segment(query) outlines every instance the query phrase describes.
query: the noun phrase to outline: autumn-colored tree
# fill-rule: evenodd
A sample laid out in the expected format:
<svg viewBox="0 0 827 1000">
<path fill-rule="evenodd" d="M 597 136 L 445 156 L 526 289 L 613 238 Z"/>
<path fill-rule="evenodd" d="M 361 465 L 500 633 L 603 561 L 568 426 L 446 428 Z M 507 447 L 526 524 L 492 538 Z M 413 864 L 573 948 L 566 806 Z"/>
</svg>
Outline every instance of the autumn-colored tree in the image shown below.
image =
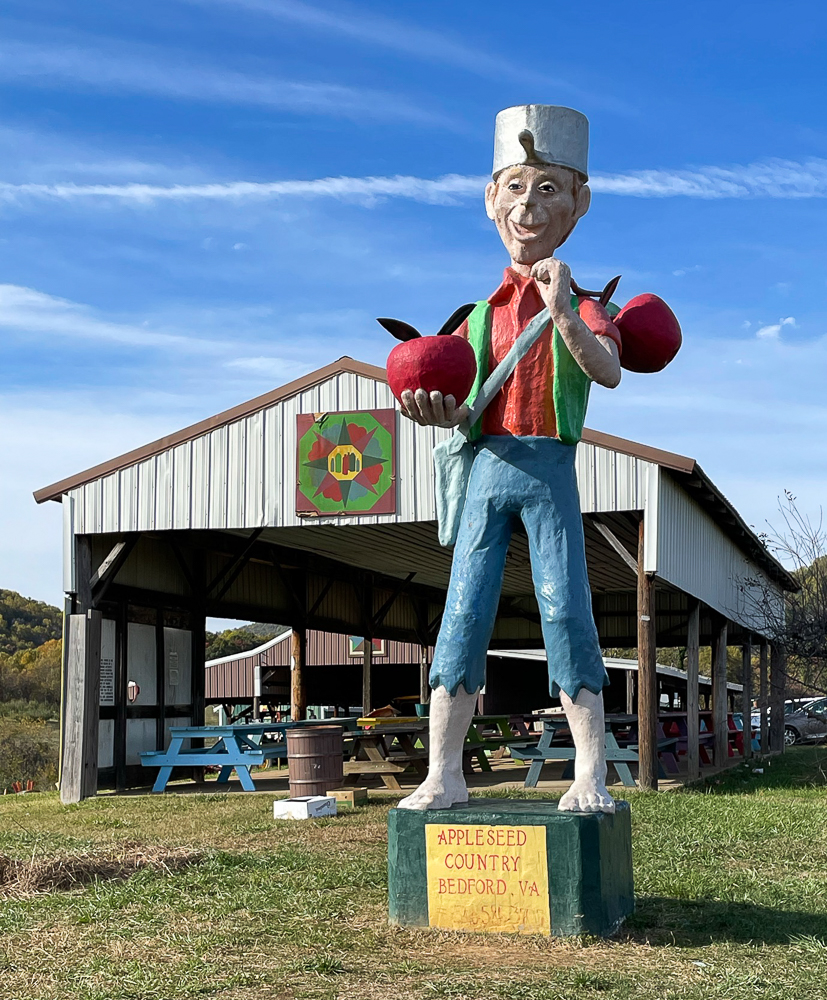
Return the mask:
<svg viewBox="0 0 827 1000">
<path fill-rule="evenodd" d="M 37 702 L 50 706 L 58 706 L 60 702 L 60 690 L 62 643 L 60 639 L 52 639 L 33 649 L 24 649 L 12 654 L 0 653 L 0 701 L 8 702 L 14 700 Z"/>
</svg>

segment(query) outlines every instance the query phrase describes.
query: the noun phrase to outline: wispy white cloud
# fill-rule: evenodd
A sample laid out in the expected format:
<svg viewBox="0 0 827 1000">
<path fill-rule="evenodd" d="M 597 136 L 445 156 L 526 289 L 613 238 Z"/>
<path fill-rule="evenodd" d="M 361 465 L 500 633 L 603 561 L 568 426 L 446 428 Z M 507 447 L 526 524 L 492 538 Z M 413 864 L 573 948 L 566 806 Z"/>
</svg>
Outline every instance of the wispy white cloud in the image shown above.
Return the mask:
<svg viewBox="0 0 827 1000">
<path fill-rule="evenodd" d="M 442 114 L 412 104 L 397 95 L 375 90 L 349 87 L 325 82 L 307 82 L 246 74 L 226 69 L 205 67 L 186 62 L 173 52 L 132 46 L 127 50 L 106 43 L 107 48 L 46 45 L 35 45 L 20 41 L 0 42 L 0 78 L 18 84 L 26 82 L 42 85 L 70 82 L 77 87 L 113 93 L 130 93 L 170 99 L 260 106 L 304 114 L 320 114 L 343 118 L 393 119 L 432 125 L 446 125 L 448 120 Z"/>
<path fill-rule="evenodd" d="M 796 322 L 794 317 L 780 318 L 778 323 L 770 325 L 761 326 L 756 332 L 756 338 L 764 340 L 777 340 L 780 336 L 783 326 L 796 327 Z"/>
<path fill-rule="evenodd" d="M 0 200 L 11 201 L 27 198 L 47 198 L 68 201 L 82 199 L 108 199 L 141 204 L 165 201 L 218 200 L 238 201 L 269 200 L 296 196 L 358 202 L 369 207 L 386 198 L 400 198 L 438 205 L 453 205 L 466 198 L 480 196 L 489 178 L 483 175 L 450 174 L 436 179 L 408 176 L 331 177 L 308 180 L 283 180 L 268 182 L 240 181 L 168 185 L 144 183 L 0 183 Z M 827 160 L 812 159 L 803 163 L 776 161 L 729 168 L 707 167 L 694 171 L 641 171 L 624 174 L 594 174 L 590 181 L 593 190 L 602 194 L 648 198 L 677 197 L 708 199 L 735 198 L 827 198 Z M 674 272 L 679 275 L 698 269 L 698 265 Z"/>
<path fill-rule="evenodd" d="M 634 171 L 623 174 L 594 174 L 590 182 L 593 189 L 598 193 L 648 198 L 667 197 L 685 197 L 707 199 L 768 197 L 773 198 L 827 198 L 827 160 L 812 158 L 802 163 L 779 159 L 773 159 L 747 165 L 701 167 L 695 170 L 652 170 Z"/>
<path fill-rule="evenodd" d="M 433 204 L 454 204 L 461 198 L 481 195 L 488 178 L 458 175 L 448 175 L 434 180 L 408 176 L 378 177 L 333 177 L 311 180 L 287 180 L 271 182 L 251 182 L 243 181 L 165 186 L 142 183 L 120 184 L 16 184 L 0 183 L 0 199 L 11 200 L 27 196 L 65 200 L 99 198 L 147 204 L 157 201 L 220 200 L 264 200 L 298 196 L 362 202 L 369 205 L 384 197 L 405 198 Z"/>
<path fill-rule="evenodd" d="M 266 16 L 282 24 L 287 23 L 318 33 L 324 33 L 359 42 L 370 48 L 402 53 L 422 61 L 452 66 L 475 75 L 491 79 L 516 79 L 524 83 L 536 82 L 572 95 L 587 96 L 579 87 L 563 76 L 553 78 L 546 74 L 532 70 L 525 60 L 509 60 L 482 48 L 452 37 L 443 30 L 431 30 L 413 22 L 389 17 L 369 11 L 362 5 L 339 3 L 334 7 L 323 8 L 295 0 L 186 0 L 186 2 L 210 7 L 223 6 Z M 629 108 L 616 98 L 588 94 L 590 106 L 608 107 L 628 114 Z"/>
<path fill-rule="evenodd" d="M 30 335 L 60 337 L 65 339 L 100 341 L 129 346 L 164 348 L 205 353 L 223 352 L 230 347 L 228 343 L 174 333 L 155 331 L 151 327 L 117 322 L 104 318 L 88 306 L 32 289 L 10 284 L 0 284 L 0 328 Z"/>
</svg>

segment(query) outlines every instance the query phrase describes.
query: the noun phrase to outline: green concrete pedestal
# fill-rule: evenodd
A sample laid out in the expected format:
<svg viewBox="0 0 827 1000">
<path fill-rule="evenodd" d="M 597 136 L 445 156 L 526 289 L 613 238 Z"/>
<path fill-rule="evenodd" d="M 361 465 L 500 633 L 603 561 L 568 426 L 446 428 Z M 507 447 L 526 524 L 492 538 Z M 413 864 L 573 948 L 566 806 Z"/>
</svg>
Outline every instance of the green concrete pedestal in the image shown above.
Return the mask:
<svg viewBox="0 0 827 1000">
<path fill-rule="evenodd" d="M 497 799 L 475 799 L 447 810 L 417 811 L 393 809 L 389 815 L 389 914 L 391 923 L 486 932 L 540 933 L 561 936 L 582 934 L 607 935 L 615 931 L 634 907 L 631 849 L 631 817 L 628 803 L 619 801 L 615 815 L 558 812 L 556 802 Z"/>
</svg>

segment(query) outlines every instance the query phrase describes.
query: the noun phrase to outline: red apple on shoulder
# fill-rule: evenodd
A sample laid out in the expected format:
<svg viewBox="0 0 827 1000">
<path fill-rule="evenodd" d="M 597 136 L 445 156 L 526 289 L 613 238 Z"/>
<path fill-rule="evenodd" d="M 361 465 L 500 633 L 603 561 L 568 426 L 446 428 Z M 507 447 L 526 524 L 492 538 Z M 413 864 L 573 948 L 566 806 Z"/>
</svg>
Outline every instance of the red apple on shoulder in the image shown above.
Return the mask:
<svg viewBox="0 0 827 1000">
<path fill-rule="evenodd" d="M 667 304 L 659 297 L 649 292 L 634 297 L 611 320 L 620 332 L 622 342 L 621 363 L 622 367 L 633 372 L 652 373 L 662 370 L 676 355 L 682 343 L 681 329 L 677 319 Z"/>
<path fill-rule="evenodd" d="M 458 407 L 467 399 L 476 377 L 477 367 L 473 349 L 465 338 L 451 335 L 473 311 L 474 304 L 461 306 L 446 322 L 436 336 L 423 337 L 415 328 L 402 321 L 380 317 L 377 321 L 394 336 L 403 342 L 392 350 L 387 361 L 388 382 L 394 395 L 401 403 L 402 391 L 422 389 L 429 393 L 437 391 L 444 396 L 453 395 Z"/>
</svg>

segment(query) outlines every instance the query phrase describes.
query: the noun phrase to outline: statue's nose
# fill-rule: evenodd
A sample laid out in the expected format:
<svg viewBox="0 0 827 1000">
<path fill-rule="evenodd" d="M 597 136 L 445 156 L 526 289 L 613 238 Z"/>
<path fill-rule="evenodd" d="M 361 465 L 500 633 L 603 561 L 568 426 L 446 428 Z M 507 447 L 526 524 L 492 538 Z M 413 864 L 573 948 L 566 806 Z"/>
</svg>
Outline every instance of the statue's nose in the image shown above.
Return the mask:
<svg viewBox="0 0 827 1000">
<path fill-rule="evenodd" d="M 521 205 L 526 209 L 530 209 L 536 202 L 534 190 L 530 189 L 527 189 L 519 200 L 519 204 Z"/>
</svg>

